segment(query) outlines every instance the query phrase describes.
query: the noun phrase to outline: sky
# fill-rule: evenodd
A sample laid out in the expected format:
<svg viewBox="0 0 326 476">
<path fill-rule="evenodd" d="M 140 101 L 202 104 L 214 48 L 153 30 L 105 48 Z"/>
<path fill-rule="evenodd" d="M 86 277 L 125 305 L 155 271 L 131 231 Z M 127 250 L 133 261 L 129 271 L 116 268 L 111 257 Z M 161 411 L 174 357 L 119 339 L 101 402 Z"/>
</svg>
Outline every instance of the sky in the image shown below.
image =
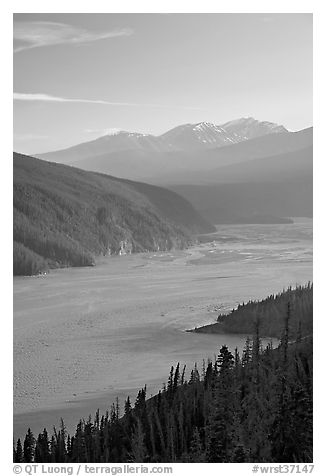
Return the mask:
<svg viewBox="0 0 326 476">
<path fill-rule="evenodd" d="M 199 14 L 14 14 L 14 151 L 30 154 L 60 149 L 91 140 L 117 129 L 158 135 L 180 124 L 204 121 L 220 124 L 241 117 L 252 117 L 281 124 L 290 130 L 299 130 L 312 125 L 312 14 L 289 13 Z"/>
</svg>

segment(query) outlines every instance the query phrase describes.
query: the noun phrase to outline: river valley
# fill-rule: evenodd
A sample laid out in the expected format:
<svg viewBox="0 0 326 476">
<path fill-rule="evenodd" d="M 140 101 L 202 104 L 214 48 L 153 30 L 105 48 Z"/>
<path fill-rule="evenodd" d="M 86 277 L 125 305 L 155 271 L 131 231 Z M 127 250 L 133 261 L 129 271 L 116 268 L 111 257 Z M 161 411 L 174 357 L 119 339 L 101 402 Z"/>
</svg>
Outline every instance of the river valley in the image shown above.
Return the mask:
<svg viewBox="0 0 326 476">
<path fill-rule="evenodd" d="M 263 298 L 290 285 L 303 284 L 312 279 L 312 219 L 296 219 L 294 224 L 278 225 L 220 225 L 207 241 L 185 250 L 100 258 L 96 267 L 52 270 L 47 276 L 14 278 L 14 432 L 16 437 L 24 435 L 29 425 L 35 434 L 45 427 L 51 429 L 63 417 L 70 431 L 81 416 L 86 418 L 98 408 L 104 412 L 118 395 L 123 407 L 123 399 L 129 394 L 133 403 L 138 389 L 147 384 L 147 396 L 157 392 L 167 380 L 171 365 L 187 364 L 188 374 L 196 361 L 200 370 L 204 358 L 213 358 L 223 344 L 242 350 L 246 335 L 209 335 L 186 333 L 187 329 L 213 322 L 220 311 L 226 311 L 244 301 Z"/>
</svg>

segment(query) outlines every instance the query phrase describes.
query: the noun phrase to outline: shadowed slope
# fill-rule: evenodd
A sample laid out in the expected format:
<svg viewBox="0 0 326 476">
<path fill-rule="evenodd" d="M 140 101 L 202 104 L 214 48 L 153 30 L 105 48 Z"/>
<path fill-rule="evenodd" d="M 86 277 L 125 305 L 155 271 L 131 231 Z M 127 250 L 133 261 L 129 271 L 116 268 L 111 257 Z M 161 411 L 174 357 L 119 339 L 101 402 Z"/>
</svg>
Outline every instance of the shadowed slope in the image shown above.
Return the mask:
<svg viewBox="0 0 326 476">
<path fill-rule="evenodd" d="M 174 247 L 185 247 L 191 242 L 191 234 L 203 230 L 211 231 L 213 227 L 200 216 L 185 199 L 172 192 L 156 187 L 83 171 L 75 168 L 48 162 L 19 154 L 14 155 L 14 274 L 34 274 L 44 270 L 48 267 L 93 265 L 95 255 L 128 251 L 168 250 Z"/>
</svg>

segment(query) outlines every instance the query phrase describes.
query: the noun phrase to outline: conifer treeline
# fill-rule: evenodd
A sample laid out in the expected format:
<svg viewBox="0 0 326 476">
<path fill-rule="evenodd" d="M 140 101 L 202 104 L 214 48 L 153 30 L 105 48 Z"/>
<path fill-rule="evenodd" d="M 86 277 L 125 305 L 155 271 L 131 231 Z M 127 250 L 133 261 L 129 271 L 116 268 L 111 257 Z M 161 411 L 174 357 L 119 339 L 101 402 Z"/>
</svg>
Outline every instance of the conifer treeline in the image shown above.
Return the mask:
<svg viewBox="0 0 326 476">
<path fill-rule="evenodd" d="M 261 347 L 259 320 L 252 339 L 248 338 L 241 357 L 236 349 L 234 355 L 223 345 L 215 361 L 205 361 L 200 372 L 196 365 L 187 381 L 185 377 L 185 368 L 181 368 L 179 363 L 171 369 L 167 385 L 155 396 L 146 400 L 146 388 L 140 389 L 133 409 L 128 397 L 125 403 L 123 415 L 118 401 L 111 406 L 111 411 L 101 416 L 98 411 L 93 419 L 80 420 L 73 436 L 68 435 L 63 422 L 58 430 L 54 429 L 51 437 L 45 429 L 36 439 L 29 429 L 23 443 L 19 439 L 14 447 L 14 462 L 190 462 L 312 462 L 312 337 L 298 334 L 295 343 L 289 343 L 289 325 L 293 314 L 289 303 L 284 307 L 282 339 L 277 349 L 273 349 L 271 344 L 263 351 Z"/>
<path fill-rule="evenodd" d="M 255 329 L 255 324 L 258 318 L 260 323 L 260 332 L 262 336 L 275 337 L 280 338 L 284 324 L 284 309 L 289 301 L 291 304 L 291 319 L 289 323 L 289 334 L 290 338 L 296 338 L 297 334 L 308 335 L 312 334 L 313 328 L 313 284 L 309 282 L 302 286 L 290 287 L 277 294 L 272 294 L 265 299 L 260 301 L 250 301 L 245 304 L 240 304 L 228 314 L 223 314 L 219 315 L 215 323 L 194 329 L 194 332 L 205 333 L 235 333 L 252 334 Z"/>
</svg>

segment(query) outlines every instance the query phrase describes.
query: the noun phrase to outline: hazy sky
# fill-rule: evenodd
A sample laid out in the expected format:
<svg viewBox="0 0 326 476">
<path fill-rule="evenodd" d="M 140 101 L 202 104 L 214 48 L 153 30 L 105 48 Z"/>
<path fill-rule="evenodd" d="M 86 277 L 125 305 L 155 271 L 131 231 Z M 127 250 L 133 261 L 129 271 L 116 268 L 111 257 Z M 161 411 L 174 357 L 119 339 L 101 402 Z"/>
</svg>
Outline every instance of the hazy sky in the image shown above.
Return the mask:
<svg viewBox="0 0 326 476">
<path fill-rule="evenodd" d="M 285 14 L 14 14 L 14 149 L 19 152 L 34 153 L 53 150 L 94 139 L 112 129 L 117 129 L 159 134 L 179 124 L 207 121 L 219 124 L 236 118 L 248 116 L 279 123 L 291 130 L 298 130 L 312 125 L 312 14 Z"/>
</svg>

